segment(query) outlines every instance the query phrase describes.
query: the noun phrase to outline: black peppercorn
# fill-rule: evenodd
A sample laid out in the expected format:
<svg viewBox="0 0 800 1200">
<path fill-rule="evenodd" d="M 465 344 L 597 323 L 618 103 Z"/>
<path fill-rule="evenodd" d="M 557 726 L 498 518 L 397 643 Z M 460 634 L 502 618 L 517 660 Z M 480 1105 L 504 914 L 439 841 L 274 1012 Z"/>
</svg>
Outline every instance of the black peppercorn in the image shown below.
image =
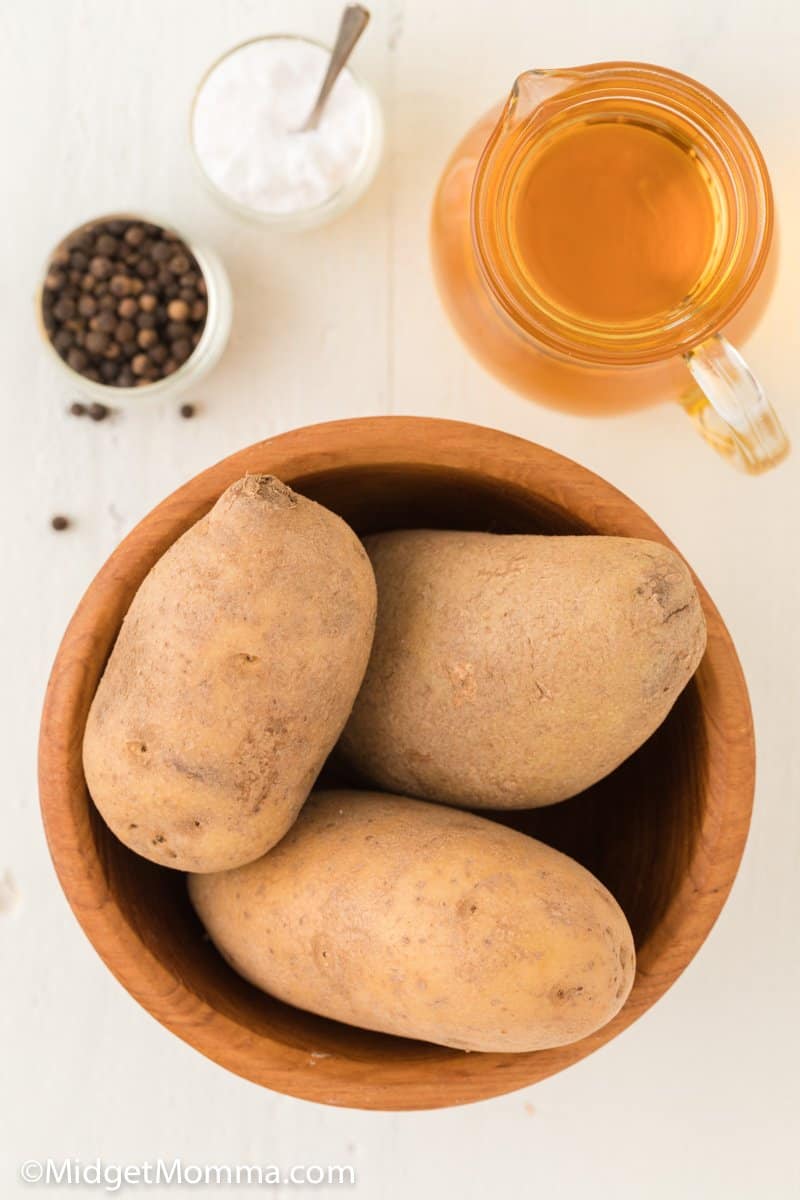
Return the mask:
<svg viewBox="0 0 800 1200">
<path fill-rule="evenodd" d="M 143 228 L 138 225 L 131 225 L 126 231 L 124 235 L 124 239 L 127 244 L 132 247 L 139 246 L 145 239 L 146 234 Z"/>
<path fill-rule="evenodd" d="M 109 257 L 113 257 L 118 251 L 119 247 L 118 240 L 114 237 L 107 233 L 103 233 L 98 238 L 96 244 L 97 253 L 102 256 Z"/>
<path fill-rule="evenodd" d="M 90 331 L 87 335 L 85 341 L 85 347 L 91 353 L 97 355 L 103 354 L 107 349 L 109 345 L 109 335 L 100 331 Z"/>
<path fill-rule="evenodd" d="M 112 273 L 113 269 L 113 265 L 111 261 L 108 257 L 101 255 L 97 255 L 89 261 L 89 269 L 90 273 L 100 280 L 106 280 Z"/>
<path fill-rule="evenodd" d="M 67 296 L 62 296 L 54 306 L 53 311 L 55 317 L 61 321 L 65 321 L 74 316 L 76 310 L 76 306 L 74 300 Z"/>
<path fill-rule="evenodd" d="M 190 262 L 187 256 L 183 254 L 177 254 L 168 261 L 167 265 L 169 270 L 173 275 L 180 276 L 186 273 L 190 268 Z"/>
<path fill-rule="evenodd" d="M 89 321 L 90 328 L 105 333 L 113 333 L 117 326 L 118 322 L 113 309 L 108 309 L 101 312 Z"/>
<path fill-rule="evenodd" d="M 110 278 L 109 290 L 117 297 L 125 297 L 129 295 L 130 291 L 130 280 L 126 275 L 116 274 Z"/>
<path fill-rule="evenodd" d="M 171 374 L 188 358 L 199 341 L 207 320 L 206 289 L 198 264 L 177 234 L 154 225 L 116 218 L 86 228 L 69 237 L 50 259 L 41 295 L 41 318 L 46 332 L 56 350 L 72 368 L 89 379 L 114 387 L 145 386 Z M 93 419 L 101 419 L 96 408 Z"/>
<path fill-rule="evenodd" d="M 134 341 L 136 337 L 136 327 L 130 320 L 121 320 L 117 325 L 115 330 L 116 336 L 121 345 Z"/>
<path fill-rule="evenodd" d="M 173 299 L 167 306 L 167 313 L 170 321 L 177 322 L 185 322 L 190 314 L 190 310 L 189 306 L 184 300 L 178 299 Z"/>
</svg>

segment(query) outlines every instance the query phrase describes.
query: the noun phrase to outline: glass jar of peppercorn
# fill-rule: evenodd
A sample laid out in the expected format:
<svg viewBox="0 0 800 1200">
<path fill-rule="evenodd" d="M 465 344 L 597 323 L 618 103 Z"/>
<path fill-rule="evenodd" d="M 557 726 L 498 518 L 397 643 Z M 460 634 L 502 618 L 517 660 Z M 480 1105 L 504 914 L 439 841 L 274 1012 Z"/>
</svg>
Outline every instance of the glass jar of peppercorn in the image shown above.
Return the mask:
<svg viewBox="0 0 800 1200">
<path fill-rule="evenodd" d="M 166 224 L 139 216 L 118 214 L 89 221 L 69 234 L 51 254 L 37 300 L 37 313 L 45 341 L 57 362 L 85 396 L 115 406 L 145 398 L 173 397 L 191 386 L 215 365 L 228 339 L 232 315 L 232 296 L 227 276 L 219 259 L 210 251 L 192 245 Z"/>
</svg>

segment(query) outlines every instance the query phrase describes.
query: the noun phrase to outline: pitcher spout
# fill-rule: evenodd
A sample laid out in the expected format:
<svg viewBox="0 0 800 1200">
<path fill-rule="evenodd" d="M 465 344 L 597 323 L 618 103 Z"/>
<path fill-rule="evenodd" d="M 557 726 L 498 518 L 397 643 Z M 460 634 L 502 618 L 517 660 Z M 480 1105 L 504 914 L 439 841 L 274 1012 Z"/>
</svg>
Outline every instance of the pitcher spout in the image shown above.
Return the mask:
<svg viewBox="0 0 800 1200">
<path fill-rule="evenodd" d="M 509 129 L 528 119 L 541 107 L 573 86 L 578 82 L 578 74 L 572 70 L 556 69 L 533 69 L 522 73 L 515 80 L 508 98 L 503 115 L 503 123 Z"/>
</svg>

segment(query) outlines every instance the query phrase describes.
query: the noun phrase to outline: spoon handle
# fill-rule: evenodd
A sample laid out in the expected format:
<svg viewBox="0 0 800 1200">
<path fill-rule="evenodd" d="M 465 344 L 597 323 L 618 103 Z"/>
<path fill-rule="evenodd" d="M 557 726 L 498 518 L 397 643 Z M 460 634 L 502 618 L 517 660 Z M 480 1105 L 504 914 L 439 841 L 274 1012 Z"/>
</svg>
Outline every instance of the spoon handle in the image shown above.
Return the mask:
<svg viewBox="0 0 800 1200">
<path fill-rule="evenodd" d="M 361 5 L 350 5 L 344 9 L 336 39 L 331 55 L 327 71 L 314 106 L 305 122 L 300 128 L 301 133 L 317 128 L 326 101 L 338 77 L 370 19 L 370 12 Z"/>
</svg>

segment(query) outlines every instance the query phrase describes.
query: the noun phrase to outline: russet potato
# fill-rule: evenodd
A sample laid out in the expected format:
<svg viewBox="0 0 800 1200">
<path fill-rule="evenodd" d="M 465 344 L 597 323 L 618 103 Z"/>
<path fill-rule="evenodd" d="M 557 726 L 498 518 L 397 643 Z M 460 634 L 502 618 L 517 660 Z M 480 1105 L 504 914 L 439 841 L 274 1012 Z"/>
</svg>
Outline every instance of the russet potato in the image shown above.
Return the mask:
<svg viewBox="0 0 800 1200">
<path fill-rule="evenodd" d="M 412 530 L 373 535 L 365 540 L 378 586 L 378 617 L 372 653 L 364 681 L 340 743 L 341 753 L 366 783 L 387 790 L 466 807 L 525 808 L 549 804 L 577 794 L 612 771 L 653 733 L 665 718 L 703 656 L 706 634 L 700 601 L 688 568 L 676 554 L 657 542 L 605 536 L 546 536 Z"/>
<path fill-rule="evenodd" d="M 625 917 L 611 894 L 581 865 L 547 845 L 472 813 L 398 796 L 340 790 L 313 794 L 284 839 L 262 858 L 238 869 L 189 877 L 189 895 L 210 937 L 233 968 L 253 984 L 289 1004 L 351 1025 L 468 1050 L 523 1052 L 561 1045 L 581 1039 L 608 1022 L 624 1004 L 636 971 L 633 939 Z"/>
<path fill-rule="evenodd" d="M 127 613 L 89 712 L 83 747 L 85 774 L 93 801 L 114 833 L 131 849 L 160 865 L 199 872 L 231 868 L 259 857 L 287 831 L 308 794 L 349 713 L 367 663 L 375 621 L 375 584 L 368 558 L 354 533 L 341 519 L 267 475 L 253 475 L 232 484 L 208 513 L 171 546 L 142 582 Z"/>
</svg>

